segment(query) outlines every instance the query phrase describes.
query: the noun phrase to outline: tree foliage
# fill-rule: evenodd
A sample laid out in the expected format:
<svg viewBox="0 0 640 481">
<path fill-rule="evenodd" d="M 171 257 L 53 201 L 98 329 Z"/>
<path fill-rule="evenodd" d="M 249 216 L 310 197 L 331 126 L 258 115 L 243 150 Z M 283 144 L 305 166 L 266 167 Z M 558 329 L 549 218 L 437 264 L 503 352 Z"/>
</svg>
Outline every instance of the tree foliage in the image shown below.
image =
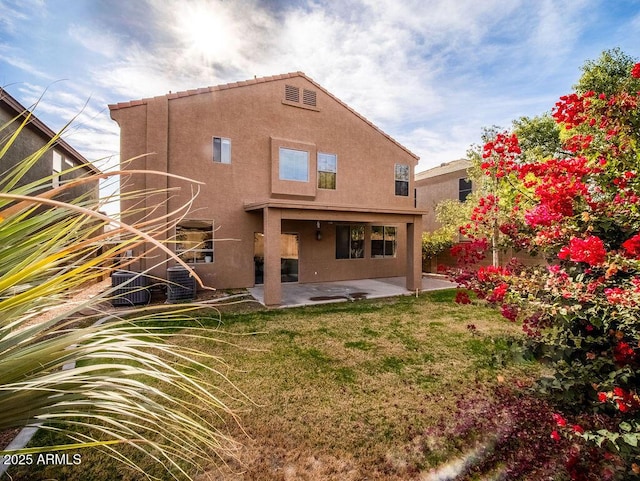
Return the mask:
<svg viewBox="0 0 640 481">
<path fill-rule="evenodd" d="M 640 81 L 637 79 L 629 79 L 629 73 L 636 62 L 634 58 L 626 54 L 619 48 L 612 49 L 603 51 L 598 59 L 594 60 L 587 60 L 582 67 L 582 74 L 574 88 L 577 94 L 582 94 L 591 91 L 608 96 L 623 90 L 631 93 L 640 90 Z"/>
<path fill-rule="evenodd" d="M 543 252 L 549 261 L 548 266 L 526 267 L 518 264 L 459 271 L 456 276 L 460 285 L 476 292 L 478 296 L 499 307 L 506 319 L 522 322 L 524 329 L 537 343 L 540 355 L 553 369 L 552 375 L 539 381 L 538 390 L 546 395 L 558 409 L 555 419 L 558 428 L 550 434 L 550 442 L 563 437 L 586 441 L 606 449 L 626 462 L 626 466 L 615 472 L 603 471 L 600 479 L 627 479 L 640 473 L 640 93 L 637 88 L 640 77 L 640 64 L 631 62 L 620 52 L 605 52 L 599 61 L 586 63 L 577 92 L 561 97 L 552 111 L 552 117 L 560 129 L 561 148 L 546 158 L 525 155 L 515 133 L 501 132 L 483 146 L 480 168 L 487 177 L 511 187 L 497 190 L 480 199 L 474 212 L 478 215 L 466 231 L 479 242 L 484 240 L 486 217 L 496 222 L 506 241 L 531 252 Z M 494 216 L 497 204 L 507 211 L 506 215 Z M 502 205 L 500 196 L 505 194 L 513 196 Z M 571 479 L 584 479 L 584 474 L 574 472 Z"/>
<path fill-rule="evenodd" d="M 422 246 L 423 260 L 434 257 L 451 247 L 459 240 L 459 230 L 462 225 L 468 221 L 470 210 L 472 206 L 472 201 L 461 202 L 455 199 L 445 199 L 438 203 L 435 208 L 436 219 L 442 226 L 431 232 L 423 232 L 422 237 Z"/>
</svg>

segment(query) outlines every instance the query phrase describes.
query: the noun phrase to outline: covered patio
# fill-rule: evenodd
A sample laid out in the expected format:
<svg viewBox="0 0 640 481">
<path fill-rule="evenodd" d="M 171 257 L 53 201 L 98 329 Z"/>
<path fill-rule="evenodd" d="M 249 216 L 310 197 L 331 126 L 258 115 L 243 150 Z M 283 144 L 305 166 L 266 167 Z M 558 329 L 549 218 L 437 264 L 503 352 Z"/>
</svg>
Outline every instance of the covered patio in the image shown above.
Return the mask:
<svg viewBox="0 0 640 481">
<path fill-rule="evenodd" d="M 388 278 L 366 279 L 312 283 L 282 283 L 282 299 L 280 307 L 294 307 L 335 302 L 352 301 L 362 299 L 380 298 L 415 294 L 406 288 L 406 279 L 402 277 L 392 277 Z M 441 277 L 433 276 L 422 276 L 420 291 L 427 291 L 454 288 L 455 284 Z M 259 285 L 248 289 L 252 296 L 258 301 L 264 305 L 264 286 Z"/>
<path fill-rule="evenodd" d="M 354 281 L 336 281 L 335 291 L 319 291 L 310 295 L 305 291 L 315 285 L 334 283 L 334 279 L 351 279 L 359 277 L 370 282 L 372 277 L 402 274 L 403 286 L 387 282 L 381 292 L 387 292 L 393 284 L 395 291 L 389 295 L 396 295 L 421 289 L 421 229 L 423 212 L 416 209 L 390 209 L 386 208 L 323 204 L 311 201 L 271 199 L 264 202 L 244 204 L 245 211 L 262 217 L 264 252 L 264 285 L 253 288 L 262 303 L 268 306 L 288 305 L 313 302 L 309 299 L 342 296 L 346 289 L 341 285 L 352 285 Z M 402 226 L 397 231 L 398 237 L 393 240 L 394 246 L 390 256 L 382 261 L 372 254 L 370 244 L 362 237 L 363 252 L 356 261 L 342 260 L 336 245 L 336 225 L 349 223 L 370 226 Z M 286 287 L 282 280 L 282 257 L 281 236 L 286 232 L 302 232 L 300 239 L 301 260 L 298 287 Z M 372 295 L 380 289 L 374 285 L 366 285 L 355 289 L 360 292 L 366 292 Z M 296 289 L 304 289 L 304 293 L 293 298 L 300 301 L 286 299 L 286 292 L 294 293 Z M 397 241 L 397 256 L 395 247 Z"/>
</svg>

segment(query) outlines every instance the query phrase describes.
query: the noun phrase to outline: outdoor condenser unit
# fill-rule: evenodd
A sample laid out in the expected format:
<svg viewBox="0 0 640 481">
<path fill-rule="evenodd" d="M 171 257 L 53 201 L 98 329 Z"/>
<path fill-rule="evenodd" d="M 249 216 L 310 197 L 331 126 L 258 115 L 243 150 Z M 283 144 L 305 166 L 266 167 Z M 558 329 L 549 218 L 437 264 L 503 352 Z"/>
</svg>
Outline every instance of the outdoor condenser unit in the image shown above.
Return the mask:
<svg viewBox="0 0 640 481">
<path fill-rule="evenodd" d="M 180 266 L 175 266 L 167 269 L 167 302 L 172 303 L 183 301 L 190 301 L 195 298 L 196 290 L 196 285 L 195 278 L 191 276 L 188 270 Z"/>
<path fill-rule="evenodd" d="M 150 291 L 148 287 L 148 277 L 139 273 L 121 270 L 112 273 L 112 287 L 115 288 L 113 296 L 111 300 L 112 305 L 117 306 L 130 306 L 140 304 L 148 304 L 150 301 Z"/>
</svg>

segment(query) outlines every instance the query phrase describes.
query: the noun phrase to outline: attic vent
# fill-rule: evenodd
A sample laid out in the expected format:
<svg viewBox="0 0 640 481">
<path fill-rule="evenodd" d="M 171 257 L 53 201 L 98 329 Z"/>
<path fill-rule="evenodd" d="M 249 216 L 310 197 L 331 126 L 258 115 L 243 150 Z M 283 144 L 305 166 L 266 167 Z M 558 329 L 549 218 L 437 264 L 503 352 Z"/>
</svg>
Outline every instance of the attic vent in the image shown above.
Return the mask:
<svg viewBox="0 0 640 481">
<path fill-rule="evenodd" d="M 299 88 L 294 86 L 289 85 L 285 85 L 285 100 L 288 101 L 292 102 L 296 102 L 296 103 L 300 101 Z"/>
<path fill-rule="evenodd" d="M 316 92 L 314 91 L 304 89 L 303 92 L 303 102 L 305 105 L 316 106 Z"/>
</svg>

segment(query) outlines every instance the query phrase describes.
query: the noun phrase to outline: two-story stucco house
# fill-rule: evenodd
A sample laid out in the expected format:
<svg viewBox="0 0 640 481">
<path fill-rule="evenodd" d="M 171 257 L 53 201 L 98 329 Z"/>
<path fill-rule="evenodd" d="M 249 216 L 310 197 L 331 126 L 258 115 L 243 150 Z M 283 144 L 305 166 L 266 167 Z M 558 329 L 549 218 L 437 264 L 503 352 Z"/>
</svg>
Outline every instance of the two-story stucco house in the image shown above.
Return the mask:
<svg viewBox="0 0 640 481">
<path fill-rule="evenodd" d="M 161 171 L 186 177 L 202 183 L 190 213 L 166 237 L 174 240 L 175 251 L 189 262 L 207 285 L 218 288 L 239 288 L 264 283 L 265 305 L 278 305 L 281 301 L 282 282 L 293 281 L 303 283 L 382 277 L 405 276 L 408 290 L 421 288 L 421 236 L 423 212 L 415 207 L 413 173 L 419 158 L 301 72 L 297 72 L 110 105 L 111 116 L 121 127 L 121 159 L 148 154 L 124 167 Z M 160 205 L 158 196 L 148 196 L 146 208 L 155 208 L 155 215 L 171 212 L 191 197 L 194 186 L 183 180 L 152 175 L 134 175 L 125 185 L 125 190 L 169 188 Z M 141 261 L 140 269 L 149 269 L 165 259 L 159 255 Z M 161 277 L 166 265 L 151 270 Z"/>
<path fill-rule="evenodd" d="M 47 178 L 51 179 L 42 189 L 57 187 L 66 181 L 88 174 L 100 174 L 99 170 L 63 139 L 57 138 L 53 131 L 5 90 L 0 87 L 0 124 L 8 124 L 2 135 L 8 136 L 16 131 L 26 119 L 27 123 L 11 146 L 0 159 L 0 173 L 8 172 L 28 156 L 29 156 L 51 143 L 51 148 L 42 154 L 38 161 L 24 174 L 18 182 L 18 186 L 23 186 Z M 68 190 L 62 195 L 63 200 L 88 195 L 95 199 L 99 197 L 98 180 Z"/>
<path fill-rule="evenodd" d="M 444 200 L 457 199 L 462 203 L 473 190 L 472 181 L 468 178 L 467 169 L 472 165 L 468 159 L 458 159 L 415 174 L 416 201 L 418 207 L 426 211 L 423 221 L 423 230 L 427 232 L 433 231 L 440 227 L 435 216 L 435 206 Z"/>
</svg>

